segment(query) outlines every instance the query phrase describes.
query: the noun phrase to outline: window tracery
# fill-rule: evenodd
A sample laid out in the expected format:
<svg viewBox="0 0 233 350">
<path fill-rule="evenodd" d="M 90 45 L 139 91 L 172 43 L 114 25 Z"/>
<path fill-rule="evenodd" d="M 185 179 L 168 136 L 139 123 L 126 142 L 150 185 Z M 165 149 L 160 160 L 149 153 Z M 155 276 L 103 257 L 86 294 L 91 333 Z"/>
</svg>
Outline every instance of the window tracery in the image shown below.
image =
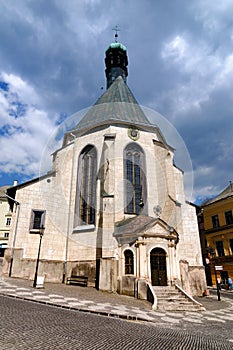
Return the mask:
<svg viewBox="0 0 233 350">
<path fill-rule="evenodd" d="M 96 193 L 96 183 L 97 161 L 97 155 L 96 150 L 94 146 L 89 145 L 82 151 L 79 158 L 78 173 L 78 177 L 76 199 L 76 216 L 78 213 L 78 224 L 77 222 L 74 224 L 83 225 L 88 225 L 95 224 L 95 215 Z"/>
<path fill-rule="evenodd" d="M 125 189 L 125 212 L 131 214 L 138 214 L 142 211 L 146 198 L 146 192 L 145 173 L 144 168 L 145 170 L 145 160 L 144 154 L 142 150 L 137 144 L 131 144 L 126 147 L 124 157 L 124 170 L 126 182 Z"/>
</svg>

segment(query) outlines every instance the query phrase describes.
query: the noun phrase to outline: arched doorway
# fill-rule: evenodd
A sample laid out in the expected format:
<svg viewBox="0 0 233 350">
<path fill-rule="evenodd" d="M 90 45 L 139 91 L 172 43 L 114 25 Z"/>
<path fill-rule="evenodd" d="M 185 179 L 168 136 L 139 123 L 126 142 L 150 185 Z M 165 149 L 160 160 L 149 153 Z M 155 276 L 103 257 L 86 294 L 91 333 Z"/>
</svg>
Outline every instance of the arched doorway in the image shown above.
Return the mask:
<svg viewBox="0 0 233 350">
<path fill-rule="evenodd" d="M 151 251 L 150 256 L 151 276 L 151 281 L 152 285 L 157 286 L 166 286 L 167 284 L 167 280 L 166 261 L 166 253 L 163 249 L 159 248 L 155 248 Z"/>
</svg>

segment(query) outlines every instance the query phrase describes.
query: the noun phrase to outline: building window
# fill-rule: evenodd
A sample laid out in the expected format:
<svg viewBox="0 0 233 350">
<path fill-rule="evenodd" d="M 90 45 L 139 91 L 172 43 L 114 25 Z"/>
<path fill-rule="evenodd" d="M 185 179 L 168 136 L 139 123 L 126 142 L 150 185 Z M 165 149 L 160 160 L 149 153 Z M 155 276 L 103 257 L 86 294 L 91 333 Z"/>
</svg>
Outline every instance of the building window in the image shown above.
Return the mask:
<svg viewBox="0 0 233 350">
<path fill-rule="evenodd" d="M 231 252 L 231 255 L 233 255 L 233 239 L 229 239 L 229 244 Z"/>
<path fill-rule="evenodd" d="M 220 257 L 225 256 L 223 243 L 222 241 L 218 241 L 216 242 L 216 246 L 218 257 Z"/>
<path fill-rule="evenodd" d="M 131 144 L 126 147 L 124 155 L 124 176 L 126 181 L 125 190 L 125 213 L 132 214 L 139 214 L 142 209 L 144 204 L 146 201 L 146 182 L 144 170 L 145 168 L 145 159 L 144 154 L 141 148 L 136 144 Z"/>
<path fill-rule="evenodd" d="M 95 224 L 95 217 L 96 195 L 96 189 L 97 167 L 97 153 L 95 147 L 89 145 L 82 151 L 79 158 L 77 187 L 76 198 L 75 216 L 74 225 L 88 225 Z"/>
<path fill-rule="evenodd" d="M 39 230 L 39 229 L 44 227 L 45 225 L 45 215 L 46 211 L 44 210 L 32 210 L 30 224 L 30 230 Z"/>
<path fill-rule="evenodd" d="M 132 251 L 128 249 L 129 250 L 125 250 L 124 254 L 125 262 L 125 274 L 134 274 L 134 256 Z"/>
<path fill-rule="evenodd" d="M 5 232 L 4 234 L 4 238 L 8 238 L 9 236 L 9 232 Z"/>
<path fill-rule="evenodd" d="M 4 257 L 4 253 L 6 249 L 7 248 L 1 248 L 0 246 L 0 257 Z"/>
<path fill-rule="evenodd" d="M 233 220 L 232 211 L 231 210 L 226 212 L 225 213 L 225 220 L 227 225 L 233 224 Z"/>
<path fill-rule="evenodd" d="M 214 215 L 213 217 L 212 215 L 212 220 L 213 228 L 217 228 L 221 225 L 219 223 L 219 219 L 218 215 Z"/>
<path fill-rule="evenodd" d="M 10 226 L 11 224 L 11 218 L 6 218 L 6 226 Z"/>
</svg>

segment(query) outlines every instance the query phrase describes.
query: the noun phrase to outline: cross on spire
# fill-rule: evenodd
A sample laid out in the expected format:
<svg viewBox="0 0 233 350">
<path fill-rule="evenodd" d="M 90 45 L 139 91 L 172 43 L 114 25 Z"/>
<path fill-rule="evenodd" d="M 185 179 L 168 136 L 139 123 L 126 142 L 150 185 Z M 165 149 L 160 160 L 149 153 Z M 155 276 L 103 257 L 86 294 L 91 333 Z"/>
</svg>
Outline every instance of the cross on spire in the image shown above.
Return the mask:
<svg viewBox="0 0 233 350">
<path fill-rule="evenodd" d="M 115 28 L 111 29 L 114 30 L 116 32 L 115 35 L 115 42 L 117 42 L 118 34 L 118 32 L 121 30 L 117 28 L 119 27 L 116 25 Z"/>
</svg>

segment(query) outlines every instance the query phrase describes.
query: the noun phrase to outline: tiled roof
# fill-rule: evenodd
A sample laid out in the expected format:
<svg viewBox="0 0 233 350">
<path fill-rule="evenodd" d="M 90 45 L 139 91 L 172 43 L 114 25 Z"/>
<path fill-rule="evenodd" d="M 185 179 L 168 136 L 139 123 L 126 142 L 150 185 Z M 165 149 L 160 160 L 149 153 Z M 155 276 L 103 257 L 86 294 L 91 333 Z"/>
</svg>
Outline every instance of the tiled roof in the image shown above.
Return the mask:
<svg viewBox="0 0 233 350">
<path fill-rule="evenodd" d="M 129 218 L 115 224 L 115 234 L 120 234 L 133 233 L 137 233 L 142 231 L 146 229 L 150 224 L 154 224 L 158 220 L 154 218 L 149 216 L 141 215 L 139 215 L 132 218 Z"/>
<path fill-rule="evenodd" d="M 81 129 L 91 128 L 100 124 L 104 124 L 110 122 L 125 122 L 133 124 L 150 126 L 152 125 L 149 121 L 139 105 L 136 100 L 132 93 L 120 75 L 105 92 L 97 101 L 94 105 L 84 116 L 74 129 L 83 130 Z"/>
</svg>

